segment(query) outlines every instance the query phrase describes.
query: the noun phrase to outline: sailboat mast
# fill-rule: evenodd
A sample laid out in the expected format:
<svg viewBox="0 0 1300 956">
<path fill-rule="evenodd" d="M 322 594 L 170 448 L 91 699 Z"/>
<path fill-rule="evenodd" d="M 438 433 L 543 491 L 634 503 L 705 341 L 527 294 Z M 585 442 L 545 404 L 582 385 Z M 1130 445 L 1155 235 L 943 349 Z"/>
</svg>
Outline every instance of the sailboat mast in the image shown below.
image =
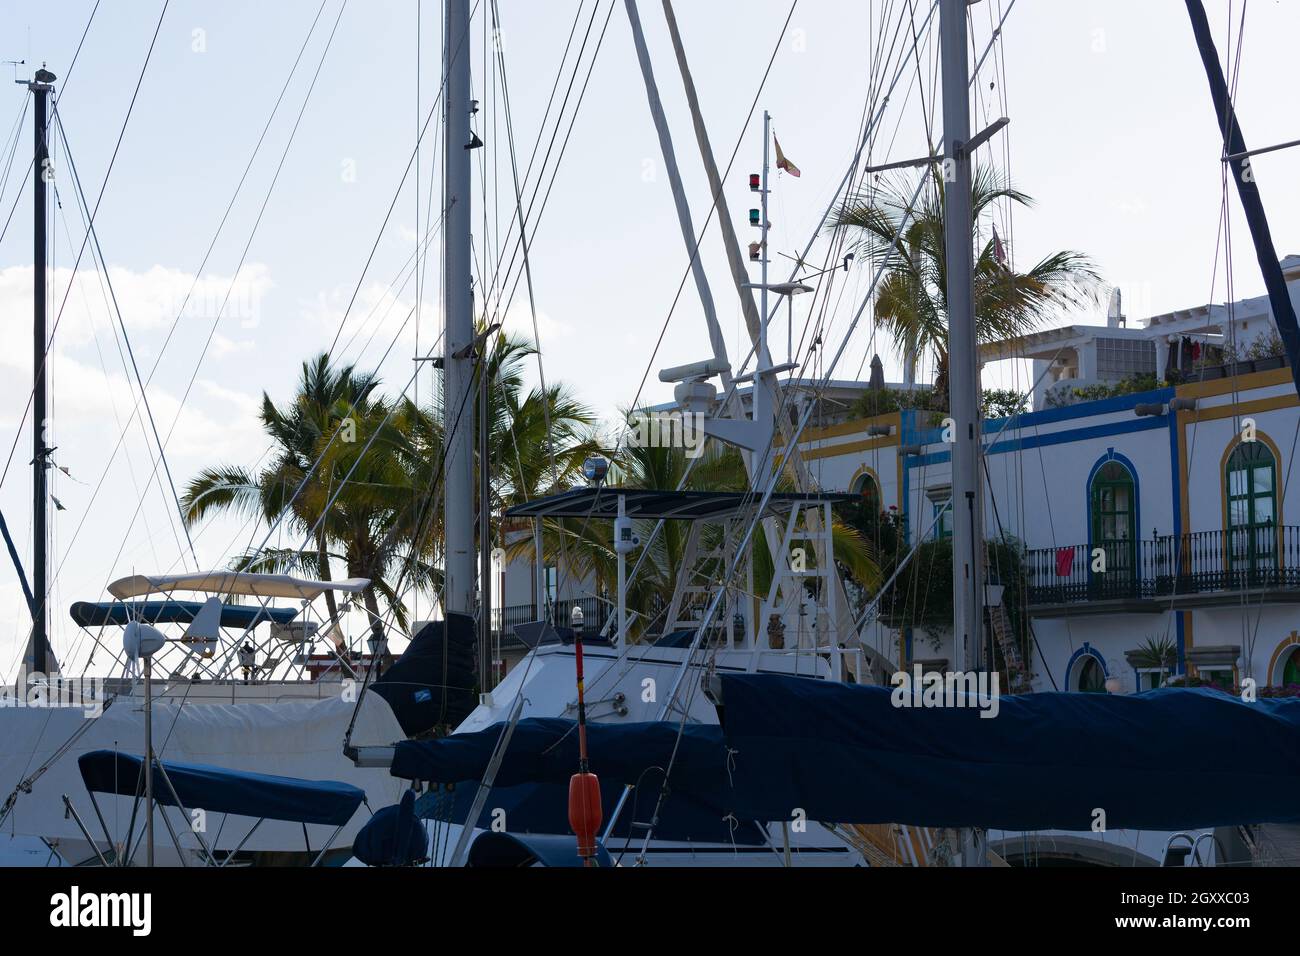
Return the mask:
<svg viewBox="0 0 1300 956">
<path fill-rule="evenodd" d="M 48 503 L 47 475 L 49 450 L 46 445 L 47 395 L 46 367 L 47 324 L 46 280 L 47 258 L 47 183 L 52 173 L 49 164 L 48 139 L 48 106 L 55 76 L 42 67 L 28 86 L 34 97 L 35 150 L 33 169 L 34 222 L 33 347 L 33 407 L 32 425 L 33 447 L 33 620 L 26 663 L 28 674 L 44 674 L 47 665 L 48 627 L 47 537 Z"/>
<path fill-rule="evenodd" d="M 943 167 L 947 314 L 949 323 L 948 346 L 949 413 L 953 421 L 952 467 L 953 629 L 957 670 L 967 671 L 980 668 L 982 637 L 982 561 L 979 554 L 982 540 L 979 418 L 980 394 L 973 296 L 973 235 L 970 156 L 965 147 L 970 137 L 966 0 L 940 0 L 940 51 L 943 81 L 944 160 Z"/>
<path fill-rule="evenodd" d="M 944 158 L 943 163 L 946 288 L 949 327 L 948 348 L 949 413 L 953 421 L 952 466 L 953 629 L 957 671 L 981 669 L 983 601 L 981 445 L 979 431 L 980 392 L 973 294 L 973 221 L 971 189 L 968 74 L 966 0 L 940 0 L 940 50 L 943 90 Z M 959 837 L 961 864 L 969 868 L 988 865 L 983 831 L 962 829 Z"/>
<path fill-rule="evenodd" d="M 444 281 L 445 350 L 444 355 L 444 575 L 443 604 L 445 613 L 473 614 L 474 605 L 475 567 L 474 526 L 474 480 L 473 321 L 470 130 L 471 86 L 468 0 L 448 0 L 444 56 L 445 186 Z"/>
</svg>

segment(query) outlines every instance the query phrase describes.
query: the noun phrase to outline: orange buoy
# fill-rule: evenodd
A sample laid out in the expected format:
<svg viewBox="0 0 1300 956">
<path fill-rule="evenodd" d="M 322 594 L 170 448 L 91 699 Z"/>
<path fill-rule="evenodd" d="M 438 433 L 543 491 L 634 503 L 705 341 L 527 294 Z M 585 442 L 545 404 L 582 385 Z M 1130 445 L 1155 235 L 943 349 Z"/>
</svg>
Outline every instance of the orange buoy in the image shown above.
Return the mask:
<svg viewBox="0 0 1300 956">
<path fill-rule="evenodd" d="M 599 782 L 595 774 L 580 771 L 572 776 L 570 782 L 568 812 L 570 825 L 577 837 L 578 855 L 589 865 L 593 865 L 596 852 L 596 835 L 602 822 L 602 812 Z"/>
</svg>

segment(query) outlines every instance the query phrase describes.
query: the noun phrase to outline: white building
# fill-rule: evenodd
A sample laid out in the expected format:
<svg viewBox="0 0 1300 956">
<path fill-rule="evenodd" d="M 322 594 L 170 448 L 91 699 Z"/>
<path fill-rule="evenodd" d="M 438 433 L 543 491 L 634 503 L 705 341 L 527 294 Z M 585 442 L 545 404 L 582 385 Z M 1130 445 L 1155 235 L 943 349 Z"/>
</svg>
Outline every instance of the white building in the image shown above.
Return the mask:
<svg viewBox="0 0 1300 956">
<path fill-rule="evenodd" d="M 986 455 L 985 535 L 1010 534 L 1024 544 L 1033 644 L 1028 662 L 1034 690 L 1138 690 L 1156 686 L 1165 675 L 1147 670 L 1140 651 L 1144 643 L 1166 639 L 1174 646 L 1174 673 L 1236 686 L 1249 677 L 1260 687 L 1300 684 L 1300 511 L 1289 517 L 1286 505 L 1300 482 L 1291 469 L 1300 428 L 1300 406 L 1290 368 L 1278 357 L 1207 366 L 1226 342 L 1245 356 L 1252 341 L 1267 341 L 1274 329 L 1266 297 L 1160 315 L 1139 326 L 1068 326 L 984 348 L 985 361 L 1027 357 L 1054 387 L 1037 389 L 1032 413 L 983 423 Z M 815 460 L 824 487 L 865 490 L 902 516 L 910 540 L 949 531 L 943 511 L 950 496 L 950 455 L 933 413 L 905 411 L 819 430 L 806 436 L 804 456 Z M 955 658 L 949 632 L 904 626 L 880 637 L 902 666 L 949 667 Z M 1084 401 L 1073 390 L 1145 373 L 1163 376 L 1179 368 L 1185 384 Z M 1300 256 L 1282 262 L 1294 299 L 1300 299 Z M 1185 361 L 1195 341 L 1199 362 Z"/>
<path fill-rule="evenodd" d="M 1033 689 L 1138 691 L 1179 675 L 1236 686 L 1249 677 L 1261 688 L 1300 682 L 1300 499 L 1291 466 L 1300 430 L 1300 402 L 1284 357 L 1246 358 L 1275 335 L 1266 297 L 1172 312 L 1131 325 L 1114 309 L 1108 326 L 1072 325 L 984 347 L 984 363 L 1027 358 L 1044 379 L 1027 414 L 983 422 L 986 456 L 985 537 L 1009 536 L 1024 546 L 1025 603 L 1032 630 L 1027 663 Z M 836 383 L 834 393 L 800 439 L 802 456 L 823 490 L 863 492 L 900 525 L 908 542 L 949 533 L 950 461 L 940 414 L 910 409 L 863 419 L 845 414 L 867 383 Z M 951 668 L 956 659 L 948 629 L 921 627 L 888 615 L 874 624 L 865 642 L 900 667 Z M 505 575 L 506 618 L 537 615 L 537 588 L 531 562 L 517 561 Z M 1143 375 L 1182 383 L 1091 400 L 1074 391 Z M 1167 671 L 1142 660 L 1143 644 L 1171 644 L 1174 659 Z M 575 579 L 556 600 L 610 601 Z M 1282 262 L 1294 299 L 1300 302 L 1300 256 Z M 932 595 L 951 587 L 946 579 L 928 583 Z M 1222 364 L 1225 349 L 1239 360 Z"/>
</svg>

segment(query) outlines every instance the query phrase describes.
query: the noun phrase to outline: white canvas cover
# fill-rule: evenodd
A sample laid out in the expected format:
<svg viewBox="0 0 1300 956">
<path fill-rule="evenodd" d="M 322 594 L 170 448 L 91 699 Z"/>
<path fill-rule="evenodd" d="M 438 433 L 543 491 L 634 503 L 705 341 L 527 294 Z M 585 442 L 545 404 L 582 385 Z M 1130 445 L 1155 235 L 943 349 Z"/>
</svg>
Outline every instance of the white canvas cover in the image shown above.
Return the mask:
<svg viewBox="0 0 1300 956">
<path fill-rule="evenodd" d="M 211 571 L 172 575 L 133 575 L 116 580 L 109 585 L 108 590 L 113 597 L 122 600 L 158 593 L 186 591 L 271 598 L 293 598 L 312 600 L 329 590 L 352 593 L 359 592 L 369 585 L 369 579 L 353 578 L 330 582 L 299 578 L 288 575 L 225 571 Z"/>
<path fill-rule="evenodd" d="M 382 769 L 358 769 L 342 753 L 342 741 L 356 702 L 343 700 L 341 696 L 271 703 L 243 702 L 231 704 L 156 702 L 153 713 L 154 748 L 160 760 L 214 765 L 237 770 L 317 780 L 343 781 L 364 789 L 372 811 L 397 802 L 404 784 Z M 102 749 L 143 753 L 142 698 L 120 696 L 34 784 L 30 794 L 20 794 L 3 828 L 5 835 L 34 836 L 85 844 L 74 819 L 66 819 L 61 795 L 67 794 L 102 850 L 104 840 L 76 762 L 81 753 Z M 68 708 L 0 707 L 0 802 L 88 722 L 81 709 Z M 357 745 L 390 745 L 405 736 L 386 702 L 376 694 L 365 694 L 353 736 Z M 301 824 L 267 820 L 255 831 L 244 850 L 305 851 Z M 98 793 L 96 798 L 116 841 L 125 838 L 134 800 L 130 798 Z M 248 833 L 255 820 L 230 816 L 221 832 L 220 849 L 230 850 Z M 346 847 L 370 815 L 363 804 L 333 845 Z M 198 850 L 198 842 L 174 807 L 166 811 L 185 848 Z M 334 827 L 307 825 L 312 848 L 318 851 L 328 839 Z M 174 851 L 159 809 L 155 823 L 157 849 Z M 211 814 L 204 835 L 210 847 L 222 823 L 222 814 Z M 143 823 L 143 812 L 136 821 L 137 836 Z"/>
</svg>

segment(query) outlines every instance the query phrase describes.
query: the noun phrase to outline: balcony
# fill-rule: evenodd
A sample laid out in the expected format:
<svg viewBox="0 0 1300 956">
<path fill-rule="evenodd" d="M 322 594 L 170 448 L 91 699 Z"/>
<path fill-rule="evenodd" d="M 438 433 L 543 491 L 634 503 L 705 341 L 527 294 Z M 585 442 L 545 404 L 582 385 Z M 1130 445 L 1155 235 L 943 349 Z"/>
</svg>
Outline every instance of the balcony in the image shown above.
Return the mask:
<svg viewBox="0 0 1300 956">
<path fill-rule="evenodd" d="M 1182 609 L 1232 603 L 1249 591 L 1253 600 L 1300 604 L 1300 527 L 1269 524 L 1157 537 L 1139 541 L 1118 540 L 1027 551 L 1026 558 L 1028 601 L 1033 616 L 1048 617 L 1087 613 L 1143 612 L 1156 613 L 1175 607 Z M 1096 549 L 1104 556 L 1104 571 L 1093 571 Z"/>
<path fill-rule="evenodd" d="M 512 605 L 492 610 L 493 636 L 498 639 L 503 650 L 524 648 L 523 643 L 514 635 L 513 627 L 548 617 L 560 626 L 568 626 L 573 606 L 581 607 L 584 617 L 584 634 L 599 634 L 613 612 L 610 603 L 595 596 L 556 601 L 550 608 L 533 604 Z"/>
</svg>

